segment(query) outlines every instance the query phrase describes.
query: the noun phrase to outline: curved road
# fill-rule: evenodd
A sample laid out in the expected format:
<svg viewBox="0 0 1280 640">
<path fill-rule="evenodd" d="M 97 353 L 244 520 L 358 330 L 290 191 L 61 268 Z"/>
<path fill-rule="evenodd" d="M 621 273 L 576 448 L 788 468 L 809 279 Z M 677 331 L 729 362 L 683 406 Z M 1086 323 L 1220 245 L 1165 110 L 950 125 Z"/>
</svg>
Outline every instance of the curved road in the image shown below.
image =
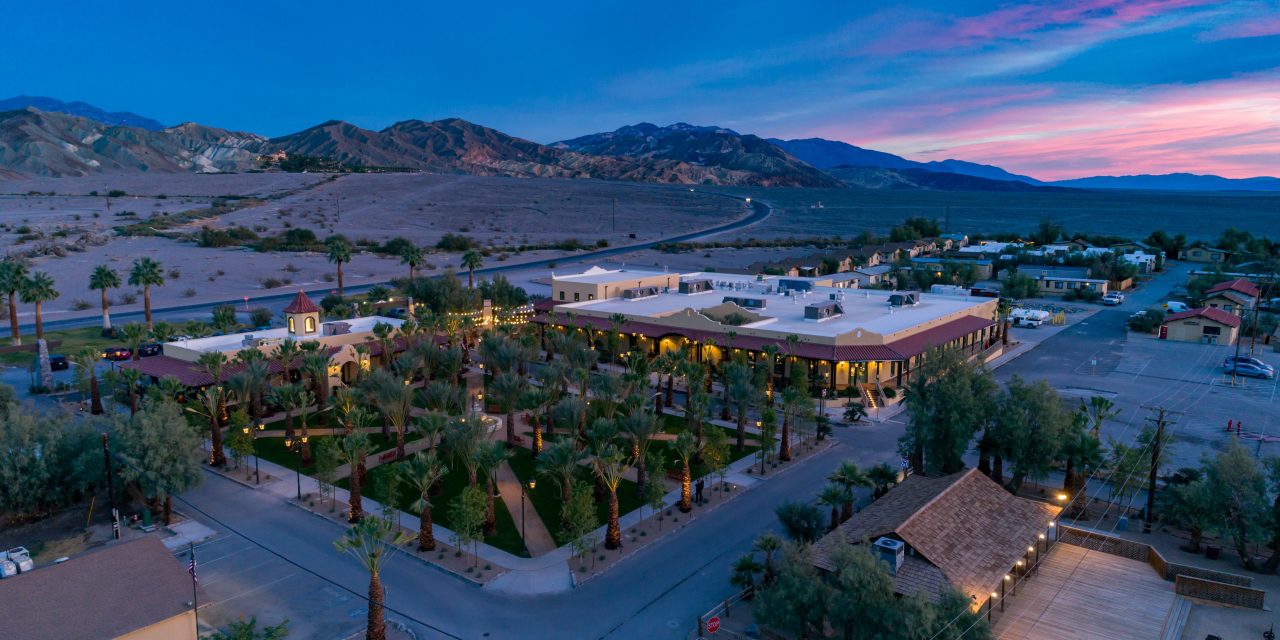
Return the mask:
<svg viewBox="0 0 1280 640">
<path fill-rule="evenodd" d="M 768 218 L 773 213 L 773 207 L 767 203 L 729 194 L 698 190 L 699 193 L 750 202 L 753 210 L 749 214 L 727 223 L 699 230 L 649 241 L 526 262 L 485 267 L 474 271 L 478 276 L 550 267 L 554 262 L 559 264 L 603 259 L 672 242 L 687 242 L 752 226 Z M 208 316 L 217 305 L 239 305 L 244 302 L 242 298 L 197 303 L 153 308 L 153 318 L 163 320 L 183 320 Z M 101 318 L 95 313 L 84 317 L 44 321 L 45 330 L 65 329 L 99 325 Z M 255 306 L 278 310 L 294 297 L 294 292 L 250 298 Z M 139 309 L 119 312 L 112 310 L 112 322 L 118 325 L 133 321 L 142 321 L 145 312 Z M 359 293 L 373 286 L 390 284 L 388 280 L 346 287 L 347 292 Z M 324 296 L 332 289 L 332 285 L 306 291 L 315 296 Z M 34 330 L 34 321 L 21 323 L 23 331 Z"/>
</svg>

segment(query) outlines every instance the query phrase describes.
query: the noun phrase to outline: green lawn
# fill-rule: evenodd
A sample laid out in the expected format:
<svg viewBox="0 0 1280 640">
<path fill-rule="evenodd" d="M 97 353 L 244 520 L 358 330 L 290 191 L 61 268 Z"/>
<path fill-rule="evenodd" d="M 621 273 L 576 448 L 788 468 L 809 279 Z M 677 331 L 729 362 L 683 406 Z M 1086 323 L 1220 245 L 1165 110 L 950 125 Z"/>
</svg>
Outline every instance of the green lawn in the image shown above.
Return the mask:
<svg viewBox="0 0 1280 640">
<path fill-rule="evenodd" d="M 501 498 L 495 498 L 495 514 L 497 522 L 497 533 L 483 540 L 488 544 L 518 556 L 527 557 L 518 529 L 519 524 L 507 510 Z M 467 477 L 464 468 L 449 472 L 441 482 L 439 494 L 431 498 L 433 521 L 447 528 L 451 528 L 452 502 L 467 485 Z M 387 479 L 401 463 L 388 463 L 370 470 L 362 490 L 363 495 L 379 502 L 385 502 L 385 488 Z M 411 507 L 420 497 L 411 486 L 400 484 L 393 503 L 401 510 L 418 515 L 419 511 Z M 339 487 L 348 488 L 350 484 L 346 478 L 337 483 Z M 401 523 L 412 529 L 416 528 L 416 521 Z M 452 544 L 448 539 L 440 541 Z"/>
<path fill-rule="evenodd" d="M 111 346 L 119 346 L 124 343 L 120 340 L 101 337 L 101 327 L 85 327 L 74 329 L 45 332 L 45 339 L 49 342 L 51 353 L 71 357 L 87 347 L 92 347 L 99 350 Z M 29 350 L 4 351 L 0 353 L 0 363 L 14 366 L 25 367 L 30 365 L 36 357 L 34 331 L 23 335 L 24 347 L 30 345 Z"/>
<path fill-rule="evenodd" d="M 560 485 L 551 478 L 536 475 L 536 464 L 529 450 L 517 447 L 515 455 L 509 462 L 513 471 L 523 484 L 527 485 L 532 478 L 537 480 L 536 488 L 529 491 L 529 499 L 533 507 L 554 538 L 557 545 L 563 545 L 571 541 L 560 530 L 562 502 Z M 619 514 L 624 515 L 642 506 L 643 500 L 637 496 L 637 484 L 624 478 L 618 486 Z M 597 517 L 599 526 L 606 524 L 608 516 L 608 500 L 597 503 Z M 591 470 L 584 466 L 579 469 L 578 479 L 590 487 L 594 487 L 594 477 Z"/>
<path fill-rule="evenodd" d="M 257 453 L 263 459 L 285 467 L 291 470 L 296 470 L 299 462 L 299 454 L 286 448 L 283 437 L 261 437 L 256 440 Z M 395 450 L 395 433 L 392 431 L 391 438 L 385 438 L 379 433 L 367 434 L 372 443 L 374 452 L 371 457 L 388 450 Z M 423 437 L 420 433 L 410 431 L 406 433 L 405 438 L 406 445 Z M 308 440 L 313 450 L 319 441 L 336 436 L 321 436 L 311 435 Z M 302 472 L 308 473 L 314 470 L 310 467 L 303 467 Z M 295 427 L 299 427 L 300 423 L 295 420 Z"/>
<path fill-rule="evenodd" d="M 736 446 L 736 430 L 711 424 L 704 424 L 704 433 L 710 429 L 721 429 L 726 432 L 731 462 L 735 462 L 747 456 L 754 456 L 760 449 L 759 441 L 756 434 L 748 433 L 746 439 L 746 445 L 740 453 Z M 685 417 L 666 414 L 663 418 L 663 429 L 665 433 L 677 435 L 687 430 Z M 661 452 L 666 454 L 669 468 L 674 469 L 678 468 L 678 461 L 671 451 L 671 441 L 655 441 L 650 446 L 650 452 Z M 691 473 L 694 480 L 712 472 L 705 463 L 696 463 L 691 465 Z"/>
</svg>

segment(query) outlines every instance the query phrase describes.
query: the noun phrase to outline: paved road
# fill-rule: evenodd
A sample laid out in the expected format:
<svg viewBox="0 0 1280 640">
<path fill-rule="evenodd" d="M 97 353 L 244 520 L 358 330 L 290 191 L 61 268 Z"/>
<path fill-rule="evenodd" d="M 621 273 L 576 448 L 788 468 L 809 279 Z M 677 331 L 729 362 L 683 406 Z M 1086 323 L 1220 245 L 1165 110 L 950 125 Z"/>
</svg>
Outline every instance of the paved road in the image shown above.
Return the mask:
<svg viewBox="0 0 1280 640">
<path fill-rule="evenodd" d="M 773 212 L 772 206 L 763 201 L 752 199 L 750 203 L 752 210 L 750 214 L 721 225 L 655 240 L 519 263 L 508 263 L 476 269 L 476 275 L 489 275 L 550 267 L 553 263 L 560 264 L 599 260 L 639 250 L 648 249 L 663 243 L 692 241 L 737 230 L 754 225 L 767 219 Z M 170 322 L 209 318 L 214 307 L 225 304 L 240 305 L 244 303 L 242 297 L 158 308 L 153 308 L 153 318 Z M 84 317 L 44 321 L 46 331 L 98 325 L 101 320 L 100 315 L 90 314 Z M 293 297 L 295 292 L 250 298 L 254 307 L 266 307 L 279 312 Z M 139 309 L 127 311 L 112 311 L 112 322 L 118 325 L 133 321 L 143 321 L 144 312 Z M 362 292 L 377 284 L 388 285 L 391 280 L 346 287 L 346 291 L 353 293 Z M 328 285 L 307 292 L 318 297 L 328 294 L 334 286 Z M 728 194 L 699 190 L 700 193 L 743 201 L 742 197 Z M 34 331 L 34 319 L 21 325 L 24 331 Z"/>
</svg>

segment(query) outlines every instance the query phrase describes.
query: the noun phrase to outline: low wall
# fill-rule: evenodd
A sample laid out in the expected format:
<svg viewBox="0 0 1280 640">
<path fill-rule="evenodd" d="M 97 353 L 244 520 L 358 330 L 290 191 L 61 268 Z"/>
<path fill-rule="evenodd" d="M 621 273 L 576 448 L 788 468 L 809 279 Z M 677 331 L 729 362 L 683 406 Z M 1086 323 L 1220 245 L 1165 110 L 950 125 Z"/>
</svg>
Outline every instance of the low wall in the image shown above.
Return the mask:
<svg viewBox="0 0 1280 640">
<path fill-rule="evenodd" d="M 1175 581 L 1175 590 L 1178 595 L 1235 606 L 1260 610 L 1264 609 L 1265 592 L 1254 588 L 1193 577 L 1185 575 L 1177 575 Z"/>
</svg>

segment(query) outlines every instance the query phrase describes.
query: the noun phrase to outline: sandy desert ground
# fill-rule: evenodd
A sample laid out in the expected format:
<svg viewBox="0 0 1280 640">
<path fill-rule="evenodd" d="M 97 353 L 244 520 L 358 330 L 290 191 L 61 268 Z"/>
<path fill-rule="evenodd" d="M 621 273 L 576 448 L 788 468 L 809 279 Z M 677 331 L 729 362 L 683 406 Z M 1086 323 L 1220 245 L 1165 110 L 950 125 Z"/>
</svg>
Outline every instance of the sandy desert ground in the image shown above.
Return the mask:
<svg viewBox="0 0 1280 640">
<path fill-rule="evenodd" d="M 88 289 L 88 275 L 97 264 L 111 265 L 126 279 L 129 266 L 137 257 L 150 256 L 166 266 L 167 283 L 152 292 L 155 306 L 276 294 L 299 287 L 332 286 L 334 268 L 322 254 L 306 252 L 260 253 L 247 248 L 203 249 L 192 242 L 160 237 L 117 236 L 113 227 L 138 220 L 115 212 L 134 211 L 141 218 L 207 207 L 217 195 L 253 196 L 261 203 L 179 228 L 179 233 L 195 233 L 202 226 L 248 226 L 267 236 L 291 228 L 311 228 L 321 237 L 337 231 L 353 239 L 383 241 L 401 235 L 422 246 L 432 246 L 446 233 L 463 233 L 487 245 L 547 244 L 574 238 L 588 244 L 604 239 L 614 246 L 709 227 L 744 214 L 740 201 L 679 187 L 564 180 L 533 180 L 421 174 L 355 174 L 331 180 L 331 176 L 269 173 L 218 176 L 97 176 L 89 178 L 28 180 L 0 183 L 0 206 L 0 246 L 5 254 L 27 253 L 38 247 L 63 247 L 31 258 L 32 268 L 52 274 L 62 296 L 44 306 L 46 320 L 97 314 L 98 293 Z M 347 285 L 379 281 L 407 273 L 397 258 L 359 252 L 345 269 Z M 520 262 L 566 254 L 560 250 L 495 252 L 485 263 Z M 140 308 L 141 295 L 134 286 L 112 292 L 113 310 Z M 458 267 L 460 254 L 434 251 L 428 258 L 430 271 Z M 130 195 L 111 199 L 108 211 L 105 193 L 115 188 Z M 22 318 L 29 320 L 31 307 L 22 305 Z M 264 287 L 272 278 L 281 284 L 272 290 Z"/>
</svg>

